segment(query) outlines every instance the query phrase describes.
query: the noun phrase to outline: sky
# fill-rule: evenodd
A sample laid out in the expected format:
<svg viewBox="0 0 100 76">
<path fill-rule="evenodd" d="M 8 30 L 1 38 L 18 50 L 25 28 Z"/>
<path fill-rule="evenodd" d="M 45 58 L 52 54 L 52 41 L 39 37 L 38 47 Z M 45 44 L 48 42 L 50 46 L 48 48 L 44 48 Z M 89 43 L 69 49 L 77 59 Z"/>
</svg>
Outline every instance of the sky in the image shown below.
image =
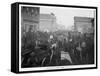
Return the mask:
<svg viewBox="0 0 100 76">
<path fill-rule="evenodd" d="M 74 16 L 85 17 L 90 17 L 94 18 L 94 15 L 95 9 L 90 9 L 82 8 L 78 8 L 64 7 L 54 7 L 47 6 L 43 7 L 40 7 L 40 13 L 46 13 L 47 14 L 54 13 L 57 19 L 57 23 L 60 24 L 64 25 L 65 28 L 67 28 L 74 25 Z"/>
</svg>

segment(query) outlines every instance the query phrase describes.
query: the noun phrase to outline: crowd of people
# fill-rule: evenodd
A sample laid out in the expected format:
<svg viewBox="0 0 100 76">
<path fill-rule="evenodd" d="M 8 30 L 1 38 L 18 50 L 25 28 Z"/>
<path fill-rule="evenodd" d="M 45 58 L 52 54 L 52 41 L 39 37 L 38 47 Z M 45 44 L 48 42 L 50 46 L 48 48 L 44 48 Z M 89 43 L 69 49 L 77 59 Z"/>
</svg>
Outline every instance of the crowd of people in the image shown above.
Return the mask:
<svg viewBox="0 0 100 76">
<path fill-rule="evenodd" d="M 46 32 L 36 31 L 32 31 L 31 29 L 27 32 L 23 32 L 22 37 L 21 56 L 21 64 L 23 68 L 26 67 L 32 67 L 53 66 L 70 65 L 78 65 L 89 64 L 93 64 L 94 62 L 94 34 L 92 33 L 83 33 L 85 34 L 78 32 L 74 33 L 74 36 L 71 31 L 67 32 L 66 32 L 63 34 L 62 32 L 58 33 L 54 32 Z M 61 56 L 62 52 L 67 54 L 69 55 L 65 57 L 71 56 L 70 57 L 70 61 L 69 58 L 62 59 Z"/>
</svg>

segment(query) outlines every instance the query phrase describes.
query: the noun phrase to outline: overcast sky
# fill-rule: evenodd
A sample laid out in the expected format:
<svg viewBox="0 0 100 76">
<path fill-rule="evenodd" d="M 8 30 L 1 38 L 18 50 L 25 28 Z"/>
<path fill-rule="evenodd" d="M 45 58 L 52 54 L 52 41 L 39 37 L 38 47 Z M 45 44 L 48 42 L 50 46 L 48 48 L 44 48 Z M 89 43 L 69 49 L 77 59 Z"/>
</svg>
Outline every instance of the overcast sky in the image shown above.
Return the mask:
<svg viewBox="0 0 100 76">
<path fill-rule="evenodd" d="M 75 8 L 61 7 L 48 7 L 44 6 L 46 7 L 40 7 L 40 13 L 46 13 L 47 14 L 54 13 L 57 19 L 57 23 L 60 24 L 64 25 L 67 29 L 69 26 L 75 25 L 74 24 L 74 16 L 87 17 L 92 17 L 93 18 L 94 17 L 94 13 L 95 9 L 87 9 L 79 8 Z"/>
</svg>

